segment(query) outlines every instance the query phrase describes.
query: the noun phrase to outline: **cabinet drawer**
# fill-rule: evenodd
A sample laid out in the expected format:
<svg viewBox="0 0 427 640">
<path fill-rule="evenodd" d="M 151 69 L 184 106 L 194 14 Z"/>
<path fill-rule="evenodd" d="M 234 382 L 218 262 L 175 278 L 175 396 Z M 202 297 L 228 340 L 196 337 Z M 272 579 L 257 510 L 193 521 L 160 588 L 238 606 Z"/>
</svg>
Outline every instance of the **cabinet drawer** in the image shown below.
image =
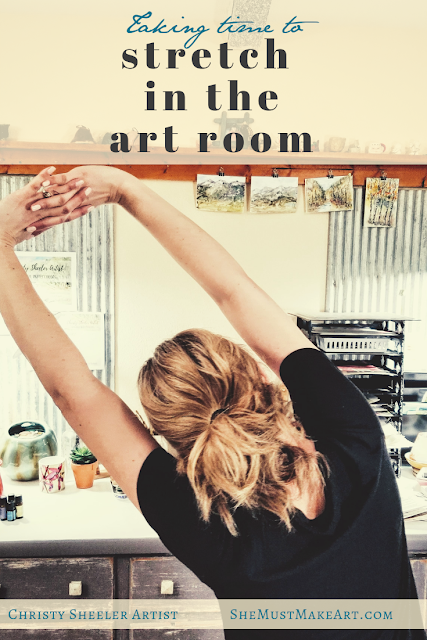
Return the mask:
<svg viewBox="0 0 427 640">
<path fill-rule="evenodd" d="M 427 611 L 427 558 L 411 558 L 411 564 L 418 595 L 422 612 L 424 619 Z"/>
<path fill-rule="evenodd" d="M 151 557 L 149 558 L 132 558 L 130 566 L 130 598 L 135 599 L 165 598 L 170 599 L 211 599 L 215 598 L 213 591 L 203 583 L 184 565 L 174 557 Z M 162 581 L 173 581 L 173 594 L 161 594 Z"/>
<path fill-rule="evenodd" d="M 69 599 L 69 584 L 74 581 L 82 583 L 82 593 L 80 598 L 100 599 L 113 597 L 113 558 L 56 558 L 0 559 L 0 598 L 35 599 L 48 599 L 52 598 Z"/>
<path fill-rule="evenodd" d="M 113 640 L 113 630 L 84 630 L 80 629 L 74 630 L 48 629 L 50 630 L 20 630 L 1 630 L 1 640 Z"/>
<path fill-rule="evenodd" d="M 134 630 L 130 630 L 130 640 L 224 640 L 224 633 L 222 630 L 202 629 L 182 629 L 176 630 L 136 629 Z"/>
<path fill-rule="evenodd" d="M 130 566 L 130 599 L 137 599 L 210 599 L 216 598 L 213 591 L 203 583 L 184 565 L 174 557 L 132 558 Z M 224 640 L 224 634 L 222 630 L 212 629 L 137 629 L 129 631 L 131 640 Z M 162 581 L 165 588 L 173 593 L 162 594 Z"/>
</svg>

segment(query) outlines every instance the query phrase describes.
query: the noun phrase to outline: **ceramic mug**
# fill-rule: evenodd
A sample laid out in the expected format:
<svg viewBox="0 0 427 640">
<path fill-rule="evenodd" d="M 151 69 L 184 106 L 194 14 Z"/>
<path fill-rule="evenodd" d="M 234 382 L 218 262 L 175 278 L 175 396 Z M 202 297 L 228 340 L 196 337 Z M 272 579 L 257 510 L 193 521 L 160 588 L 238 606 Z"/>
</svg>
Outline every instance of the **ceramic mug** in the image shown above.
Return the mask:
<svg viewBox="0 0 427 640">
<path fill-rule="evenodd" d="M 60 456 L 49 456 L 39 460 L 39 481 L 41 490 L 49 493 L 53 493 L 61 491 L 65 489 L 65 459 Z"/>
<path fill-rule="evenodd" d="M 377 142 L 371 142 L 368 149 L 368 153 L 373 154 L 380 154 L 385 152 L 386 148 L 386 147 L 383 143 Z"/>
</svg>

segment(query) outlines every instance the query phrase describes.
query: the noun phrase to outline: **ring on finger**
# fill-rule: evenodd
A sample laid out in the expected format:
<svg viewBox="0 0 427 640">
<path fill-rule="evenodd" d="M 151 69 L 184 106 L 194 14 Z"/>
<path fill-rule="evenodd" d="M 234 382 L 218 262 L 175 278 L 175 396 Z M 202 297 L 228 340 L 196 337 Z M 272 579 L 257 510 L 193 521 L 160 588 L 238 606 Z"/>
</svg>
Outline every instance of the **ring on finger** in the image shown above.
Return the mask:
<svg viewBox="0 0 427 640">
<path fill-rule="evenodd" d="M 46 190 L 44 186 L 41 186 L 41 191 L 43 195 L 44 198 L 48 198 L 53 196 L 52 195 L 49 191 Z"/>
</svg>

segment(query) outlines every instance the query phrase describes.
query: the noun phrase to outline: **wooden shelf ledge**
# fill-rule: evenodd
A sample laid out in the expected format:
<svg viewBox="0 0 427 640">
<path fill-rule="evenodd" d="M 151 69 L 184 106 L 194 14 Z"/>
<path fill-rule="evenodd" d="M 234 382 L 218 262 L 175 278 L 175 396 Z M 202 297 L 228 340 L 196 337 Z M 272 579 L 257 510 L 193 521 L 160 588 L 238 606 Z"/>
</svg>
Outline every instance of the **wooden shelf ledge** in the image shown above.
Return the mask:
<svg viewBox="0 0 427 640">
<path fill-rule="evenodd" d="M 251 176 L 271 176 L 273 168 L 280 167 L 279 176 L 297 176 L 301 185 L 305 179 L 326 176 L 328 168 L 332 168 L 335 175 L 353 173 L 354 186 L 364 186 L 367 177 L 380 177 L 384 170 L 389 177 L 399 178 L 401 188 L 421 188 L 427 185 L 427 156 L 401 155 L 347 154 L 315 152 L 311 153 L 279 153 L 274 151 L 264 155 L 247 149 L 237 154 L 227 154 L 223 150 L 213 149 L 207 154 L 200 154 L 194 149 L 180 149 L 178 154 L 167 153 L 163 148 L 153 148 L 149 155 L 136 152 L 115 154 L 111 152 L 108 145 L 72 143 L 67 144 L 55 143 L 22 142 L 8 140 L 0 142 L 0 174 L 19 175 L 35 174 L 46 165 L 54 164 L 58 171 L 66 171 L 75 166 L 93 164 L 116 166 L 142 179 L 156 179 L 186 181 L 195 181 L 198 173 L 217 174 L 220 166 L 224 166 L 225 175 L 246 176 L 248 183 Z"/>
</svg>

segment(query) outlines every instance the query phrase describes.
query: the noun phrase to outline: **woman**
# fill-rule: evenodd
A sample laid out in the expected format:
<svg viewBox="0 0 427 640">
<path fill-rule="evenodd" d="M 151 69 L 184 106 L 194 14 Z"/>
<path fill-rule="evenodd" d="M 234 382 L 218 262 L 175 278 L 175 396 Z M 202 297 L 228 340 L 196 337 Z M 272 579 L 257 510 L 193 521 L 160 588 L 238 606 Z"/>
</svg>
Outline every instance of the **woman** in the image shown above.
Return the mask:
<svg viewBox="0 0 427 640">
<path fill-rule="evenodd" d="M 29 186 L 0 203 L 0 310 L 13 336 L 71 426 L 102 461 L 163 540 L 166 546 L 222 598 L 417 598 L 407 553 L 399 496 L 378 421 L 361 394 L 297 328 L 287 315 L 249 278 L 231 256 L 204 231 L 136 179 L 114 168 L 80 167 L 63 176 L 54 176 L 52 168 L 39 174 Z M 202 330 L 185 331 L 159 346 L 153 357 L 142 367 L 138 381 L 141 401 L 153 429 L 167 438 L 177 452 L 177 460 L 161 449 L 124 403 L 92 375 L 82 358 L 35 293 L 13 251 L 14 244 L 52 226 L 85 214 L 91 207 L 109 202 L 120 204 L 148 229 L 184 269 L 208 292 L 250 348 L 281 378 L 289 391 L 292 405 L 283 388 L 267 382 L 253 356 L 230 341 Z M 226 639 L 275 637 L 280 638 L 426 638 L 423 631 L 356 630 L 352 631 L 265 630 L 261 631 L 226 631 Z M 42 199 L 40 189 L 51 191 Z"/>
</svg>

